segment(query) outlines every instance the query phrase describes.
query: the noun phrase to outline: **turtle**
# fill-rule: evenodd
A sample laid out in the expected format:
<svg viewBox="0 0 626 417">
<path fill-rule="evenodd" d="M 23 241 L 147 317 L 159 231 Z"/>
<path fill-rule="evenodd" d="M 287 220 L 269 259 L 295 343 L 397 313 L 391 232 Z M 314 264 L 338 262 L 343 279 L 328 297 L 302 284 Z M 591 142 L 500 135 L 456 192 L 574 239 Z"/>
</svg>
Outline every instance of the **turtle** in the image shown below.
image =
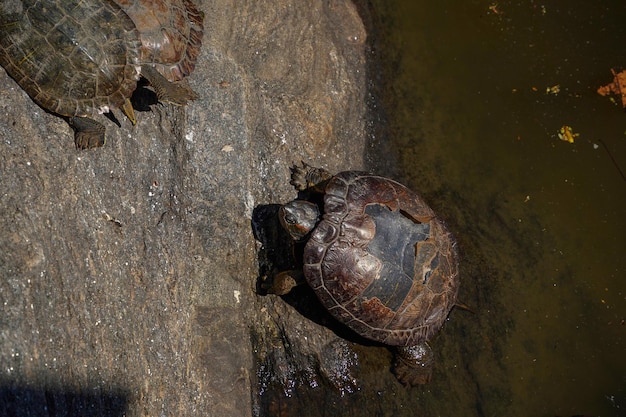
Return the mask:
<svg viewBox="0 0 626 417">
<path fill-rule="evenodd" d="M 0 3 L 0 64 L 6 71 L 39 106 L 50 112 L 66 118 L 75 133 L 75 146 L 81 149 L 103 146 L 105 142 L 105 127 L 91 117 L 120 107 L 134 125 L 136 120 L 130 100 L 141 76 L 149 81 L 160 101 L 183 105 L 197 96 L 188 87 L 173 83 L 190 74 L 194 67 L 201 44 L 204 17 L 189 0 L 5 0 Z"/>
<path fill-rule="evenodd" d="M 268 292 L 283 295 L 289 293 L 294 286 L 306 282 L 312 288 L 322 305 L 337 320 L 365 338 L 392 347 L 394 354 L 393 372 L 402 384 L 412 386 L 428 383 L 432 376 L 434 354 L 427 342 L 439 331 L 456 302 L 459 286 L 459 257 L 456 240 L 442 221 L 419 195 L 394 180 L 360 171 L 345 171 L 334 175 L 323 169 L 303 164 L 293 166 L 291 183 L 301 193 L 299 198 L 281 206 L 278 211 L 279 221 L 295 242 L 303 242 L 302 271 L 283 271 L 275 275 L 266 286 Z"/>
</svg>

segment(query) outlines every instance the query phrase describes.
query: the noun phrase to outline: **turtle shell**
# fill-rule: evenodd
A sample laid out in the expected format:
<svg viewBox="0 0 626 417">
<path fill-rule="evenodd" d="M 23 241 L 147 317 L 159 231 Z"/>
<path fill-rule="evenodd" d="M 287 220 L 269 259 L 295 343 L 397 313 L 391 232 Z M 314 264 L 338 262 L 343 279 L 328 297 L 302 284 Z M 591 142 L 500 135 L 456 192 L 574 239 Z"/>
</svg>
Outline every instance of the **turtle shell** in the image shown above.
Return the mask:
<svg viewBox="0 0 626 417">
<path fill-rule="evenodd" d="M 200 51 L 203 32 L 203 15 L 190 0 L 114 0 L 130 17 L 133 21 L 140 34 L 141 44 L 139 60 L 143 64 L 152 64 L 166 78 L 172 82 L 181 80 L 194 70 L 196 61 Z"/>
<path fill-rule="evenodd" d="M 11 0 L 0 3 L 0 63 L 35 102 L 45 109 L 64 116 L 90 116 L 122 105 L 135 89 L 139 74 L 140 43 L 139 33 L 130 17 L 114 2 L 107 0 L 65 0 L 60 2 L 51 0 Z"/>
<path fill-rule="evenodd" d="M 392 180 L 359 172 L 351 171 L 341 173 L 331 178 L 325 188 L 323 218 L 311 234 L 304 251 L 304 275 L 326 309 L 337 319 L 364 337 L 393 346 L 411 346 L 427 341 L 442 325 L 455 303 L 459 285 L 458 274 L 458 255 L 454 238 L 421 197 L 404 186 Z"/>
</svg>

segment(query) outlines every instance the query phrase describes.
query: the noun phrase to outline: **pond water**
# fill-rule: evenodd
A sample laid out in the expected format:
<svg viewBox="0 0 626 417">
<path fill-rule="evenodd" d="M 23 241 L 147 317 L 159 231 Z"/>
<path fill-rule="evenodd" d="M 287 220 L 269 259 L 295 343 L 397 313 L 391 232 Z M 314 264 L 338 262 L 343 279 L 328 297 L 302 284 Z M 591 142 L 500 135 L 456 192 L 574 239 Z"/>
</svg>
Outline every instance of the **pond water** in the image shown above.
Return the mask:
<svg viewBox="0 0 626 417">
<path fill-rule="evenodd" d="M 626 416 L 626 177 L 626 115 L 621 106 L 597 94 L 597 88 L 612 81 L 611 68 L 626 69 L 626 6 L 623 1 L 497 1 L 428 1 L 375 0 L 382 30 L 377 53 L 383 58 L 387 97 L 384 107 L 391 126 L 389 137 L 401 170 L 400 179 L 423 194 L 457 234 L 464 257 L 461 298 L 475 313 L 454 312 L 442 333 L 441 366 L 463 368 L 459 375 L 445 371 L 444 381 L 416 395 L 415 415 L 543 416 L 569 415 Z M 559 140 L 557 133 L 564 124 L 580 135 L 571 143 Z"/>
<path fill-rule="evenodd" d="M 272 397 L 263 415 L 338 416 L 607 416 L 626 416 L 626 115 L 620 104 L 597 94 L 597 88 L 612 81 L 611 69 L 626 70 L 626 6 L 622 0 L 590 1 L 469 1 L 372 0 L 375 18 L 374 53 L 381 62 L 382 97 L 379 106 L 385 116 L 389 133 L 375 136 L 368 159 L 371 171 L 390 175 L 422 194 L 456 234 L 462 254 L 460 300 L 472 310 L 454 309 L 441 332 L 431 343 L 437 359 L 432 383 L 406 390 L 389 373 L 390 353 L 383 348 L 350 344 L 359 365 L 354 374 L 360 385 L 343 391 L 315 384 Z M 558 139 L 560 127 L 569 125 L 576 136 L 572 144 Z"/>
</svg>

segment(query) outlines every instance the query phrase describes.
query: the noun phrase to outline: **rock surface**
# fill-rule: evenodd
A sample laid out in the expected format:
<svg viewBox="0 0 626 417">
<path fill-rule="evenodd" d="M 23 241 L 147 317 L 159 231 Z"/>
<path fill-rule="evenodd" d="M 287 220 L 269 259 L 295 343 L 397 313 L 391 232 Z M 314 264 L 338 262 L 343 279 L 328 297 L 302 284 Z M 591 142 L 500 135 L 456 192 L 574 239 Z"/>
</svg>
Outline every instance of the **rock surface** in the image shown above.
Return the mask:
<svg viewBox="0 0 626 417">
<path fill-rule="evenodd" d="M 366 31 L 356 6 L 347 0 L 297 2 L 289 0 L 217 0 L 198 4 L 205 14 L 205 37 L 197 68 L 188 81 L 201 98 L 182 109 L 160 104 L 140 114 L 135 128 L 119 114 L 120 128 L 107 121 L 107 145 L 97 150 L 75 151 L 72 131 L 63 120 L 38 108 L 4 71 L 0 71 L 0 287 L 0 409 L 21 416 L 74 415 L 112 416 L 201 415 L 229 416 L 266 415 L 277 405 L 262 399 L 271 382 L 316 384 L 321 377 L 344 393 L 357 386 L 349 368 L 355 361 L 355 353 L 333 332 L 298 313 L 281 298 L 256 295 L 259 245 L 252 234 L 251 217 L 256 206 L 287 201 L 296 196 L 288 182 L 290 165 L 302 159 L 332 170 L 362 168 L 367 150 L 367 54 Z"/>
</svg>

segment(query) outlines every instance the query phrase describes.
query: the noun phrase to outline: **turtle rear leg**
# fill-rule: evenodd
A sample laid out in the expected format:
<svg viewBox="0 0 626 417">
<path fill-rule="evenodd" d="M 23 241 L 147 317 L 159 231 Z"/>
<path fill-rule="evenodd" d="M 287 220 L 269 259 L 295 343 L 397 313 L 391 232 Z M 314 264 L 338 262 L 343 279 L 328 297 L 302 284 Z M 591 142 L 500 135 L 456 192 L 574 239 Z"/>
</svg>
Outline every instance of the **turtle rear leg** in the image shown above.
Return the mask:
<svg viewBox="0 0 626 417">
<path fill-rule="evenodd" d="M 99 147 L 103 146 L 105 143 L 105 127 L 100 123 L 92 119 L 84 117 L 69 117 L 69 125 L 75 130 L 75 145 L 77 149 L 83 149 Z"/>
<path fill-rule="evenodd" d="M 424 342 L 416 346 L 398 347 L 395 350 L 395 355 L 393 367 L 393 372 L 398 380 L 405 386 L 415 386 L 429 383 L 432 377 L 434 361 L 434 354 L 428 344 Z"/>
<path fill-rule="evenodd" d="M 141 71 L 142 76 L 148 80 L 156 92 L 158 100 L 162 102 L 178 105 L 185 105 L 189 100 L 193 100 L 197 98 L 197 94 L 188 87 L 180 83 L 173 83 L 168 80 L 154 68 L 148 65 L 143 65 Z"/>
</svg>

